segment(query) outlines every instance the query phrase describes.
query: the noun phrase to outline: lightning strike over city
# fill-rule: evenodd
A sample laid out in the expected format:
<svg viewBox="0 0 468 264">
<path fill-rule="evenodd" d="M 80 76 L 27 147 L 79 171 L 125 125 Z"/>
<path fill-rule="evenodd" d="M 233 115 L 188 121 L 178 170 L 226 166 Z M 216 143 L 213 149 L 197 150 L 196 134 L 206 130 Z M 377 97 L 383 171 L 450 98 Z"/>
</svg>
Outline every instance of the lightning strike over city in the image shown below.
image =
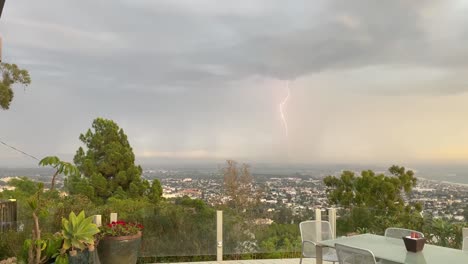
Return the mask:
<svg viewBox="0 0 468 264">
<path fill-rule="evenodd" d="M 289 81 L 287 81 L 286 86 L 287 94 L 286 96 L 280 104 L 279 107 L 281 117 L 285 132 L 286 137 L 288 137 L 289 132 L 288 131 L 288 125 L 286 117 L 284 111 L 284 109 L 289 99 L 290 95 Z"/>
</svg>

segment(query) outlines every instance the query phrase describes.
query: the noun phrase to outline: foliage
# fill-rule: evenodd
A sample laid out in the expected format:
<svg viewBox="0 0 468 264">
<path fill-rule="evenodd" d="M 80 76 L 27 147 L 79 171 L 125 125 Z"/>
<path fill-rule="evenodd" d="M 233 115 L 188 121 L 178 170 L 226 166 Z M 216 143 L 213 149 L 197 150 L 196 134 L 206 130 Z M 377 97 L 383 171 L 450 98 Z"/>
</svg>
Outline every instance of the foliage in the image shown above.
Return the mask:
<svg viewBox="0 0 468 264">
<path fill-rule="evenodd" d="M 98 228 L 92 221 L 92 217 L 85 217 L 84 211 L 81 211 L 77 216 L 74 212 L 70 212 L 69 219 L 63 218 L 62 221 L 62 229 L 63 243 L 62 250 L 65 251 L 71 249 L 72 251 L 77 249 L 82 250 L 88 247 L 91 252 L 94 245 L 94 235 L 100 232 Z"/>
<path fill-rule="evenodd" d="M 239 214 L 236 210 L 232 209 L 227 209 L 223 211 L 223 239 L 223 243 L 224 251 L 229 254 L 237 255 L 237 259 L 241 256 L 247 253 L 256 252 L 258 249 L 258 244 L 255 238 L 254 229 L 254 225 L 249 222 L 250 217 L 243 214 Z"/>
<path fill-rule="evenodd" d="M 301 218 L 296 217 L 291 209 L 283 205 L 284 206 L 279 207 L 275 212 L 272 219 L 273 219 L 275 223 L 283 224 L 287 224 L 298 223 L 304 219 L 308 219 L 307 217 Z"/>
<path fill-rule="evenodd" d="M 331 204 L 344 208 L 345 215 L 341 219 L 342 222 L 347 222 L 348 229 L 339 231 L 354 232 L 358 228 L 370 230 L 375 233 L 382 234 L 385 229 L 390 226 L 403 226 L 407 228 L 421 229 L 423 220 L 420 214 L 421 210 L 421 205 L 416 203 L 406 205 L 404 199 L 411 191 L 416 184 L 416 179 L 413 172 L 402 167 L 397 166 L 393 166 L 389 168 L 390 175 L 380 174 L 375 174 L 372 170 L 362 171 L 360 178 L 350 171 L 344 171 L 340 177 L 328 176 L 323 180 L 327 188 L 328 199 Z"/>
<path fill-rule="evenodd" d="M 34 227 L 32 230 L 32 238 L 24 242 L 28 248 L 28 264 L 40 264 L 44 262 L 47 258 L 47 256 L 43 256 L 42 252 L 47 246 L 47 241 L 41 238 L 41 231 L 39 221 L 39 214 L 44 210 L 43 203 L 41 196 L 43 192 L 43 184 L 39 182 L 38 187 L 38 191 L 34 195 L 29 198 L 28 203 L 32 211 L 32 215 L 34 223 Z"/>
<path fill-rule="evenodd" d="M 110 223 L 101 227 L 100 226 L 101 235 L 104 236 L 115 236 L 113 237 L 122 236 L 126 236 L 135 235 L 139 233 L 144 228 L 142 224 L 136 223 L 126 222 L 121 220 L 119 221 Z"/>
<path fill-rule="evenodd" d="M 332 176 L 327 176 L 324 180 L 328 194 L 328 198 L 333 204 L 347 208 L 358 206 L 363 206 L 386 212 L 398 211 L 404 203 L 403 199 L 402 192 L 409 193 L 416 184 L 416 179 L 412 171 L 407 171 L 402 167 L 392 166 L 389 170 L 392 175 L 388 176 L 381 174 L 376 175 L 373 171 L 369 170 L 361 172 L 361 177 L 356 177 L 354 173 L 350 171 L 344 171 L 340 178 Z"/>
<path fill-rule="evenodd" d="M 226 166 L 223 170 L 224 178 L 224 191 L 225 195 L 229 198 L 228 206 L 232 208 L 239 213 L 255 207 L 259 202 L 260 193 L 255 191 L 253 185 L 253 179 L 248 165 L 244 164 L 239 168 L 236 162 L 232 160 L 226 160 Z"/>
<path fill-rule="evenodd" d="M 365 227 L 358 227 L 356 230 L 357 233 L 362 234 L 371 233 L 373 232 L 369 229 Z"/>
<path fill-rule="evenodd" d="M 84 177 L 77 176 L 71 177 L 67 183 L 70 193 L 75 194 L 80 193 L 86 195 L 91 199 L 98 202 L 105 201 L 111 197 L 117 197 L 123 199 L 130 198 L 147 197 L 154 202 L 159 201 L 162 194 L 160 184 L 158 180 L 154 180 L 151 186 L 148 181 L 141 178 L 142 168 L 135 165 L 135 156 L 125 133 L 114 121 L 102 118 L 98 118 L 93 121 L 92 128 L 85 133 L 80 135 L 80 139 L 85 145 L 87 149 L 86 151 L 81 147 L 78 149 L 74 158 L 74 162 Z"/>
<path fill-rule="evenodd" d="M 464 222 L 454 222 L 447 219 L 440 219 L 442 218 L 433 219 L 430 215 L 426 220 L 423 231 L 429 243 L 441 246 L 454 248 L 459 249 L 462 247 L 463 238 L 462 231 L 463 228 L 468 226 L 468 223 Z"/>
<path fill-rule="evenodd" d="M 19 232 L 15 230 L 8 230 L 0 233 L 0 259 L 4 259 L 10 257 L 19 257 L 23 254 L 22 246 L 25 240 L 29 237 L 27 232 Z"/>
<path fill-rule="evenodd" d="M 101 209 L 94 204 L 87 196 L 81 195 L 71 195 L 57 198 L 52 200 L 53 204 L 49 204 L 49 213 L 52 217 L 47 217 L 46 222 L 51 231 L 58 230 L 62 230 L 62 219 L 69 216 L 71 212 L 76 212 L 85 211 L 87 215 L 92 215 L 100 213 Z"/>
<path fill-rule="evenodd" d="M 60 174 L 64 174 L 65 176 L 72 175 L 79 175 L 79 170 L 72 164 L 68 162 L 61 161 L 57 156 L 47 156 L 42 159 L 39 163 L 39 165 L 44 166 L 49 166 L 53 167 L 56 171 L 52 177 L 51 186 L 50 190 L 54 190 L 55 182 L 56 177 Z"/>
<path fill-rule="evenodd" d="M 145 228 L 143 239 L 142 256 L 190 256 L 215 255 L 215 248 L 212 241 L 216 241 L 216 212 L 213 208 L 206 205 L 203 201 L 186 197 L 182 197 L 170 202 L 163 202 L 157 205 L 153 211 L 147 210 L 148 214 L 138 221 L 143 224 Z M 204 260 L 202 258 L 197 260 Z"/>
<path fill-rule="evenodd" d="M 449 235 L 453 233 L 453 225 L 452 225 L 447 221 L 440 219 L 434 219 L 432 223 L 432 225 L 429 232 L 429 237 L 431 241 L 437 243 L 437 244 L 445 247 L 449 246 L 450 241 L 451 239 L 451 235 Z"/>
<path fill-rule="evenodd" d="M 280 258 L 284 257 L 283 253 L 290 252 L 295 252 L 300 251 L 301 247 L 301 240 L 298 225 L 296 224 L 279 224 L 273 223 L 273 224 L 262 227 L 264 228 L 259 228 L 255 233 L 257 238 L 260 243 L 260 247 L 259 251 L 265 253 L 272 253 L 278 255 L 276 256 L 274 255 L 270 257 L 276 257 Z"/>
<path fill-rule="evenodd" d="M 56 233 L 52 235 L 48 233 L 44 234 L 44 238 L 46 241 L 46 247 L 43 252 L 43 253 L 46 257 L 46 259 L 51 259 L 56 257 L 61 247 L 62 247 L 63 239 L 62 235 L 60 233 Z"/>
<path fill-rule="evenodd" d="M 109 213 L 118 212 L 119 218 L 124 219 L 128 221 L 139 222 L 145 217 L 154 213 L 155 205 L 146 199 L 121 199 L 110 197 L 105 205 L 99 207 L 99 211 L 104 217 L 103 221 L 107 222 L 111 219 L 106 218 L 111 214 Z"/>
<path fill-rule="evenodd" d="M 48 228 L 48 225 L 43 225 L 45 220 L 50 216 L 48 210 L 56 197 L 54 192 L 43 192 L 43 184 L 39 184 L 23 176 L 22 178 L 10 180 L 9 184 L 16 188 L 13 190 L 5 190 L 0 195 L 6 198 L 16 199 L 18 211 L 17 211 L 19 222 L 16 223 L 15 227 L 17 230 L 16 232 L 10 231 L 0 234 L 0 259 L 7 256 L 15 256 L 21 260 L 28 261 L 30 250 L 32 250 L 32 254 L 37 254 L 36 247 L 40 248 L 41 259 L 47 260 L 51 257 L 46 252 L 49 240 L 50 234 L 43 232 L 42 227 Z"/>
<path fill-rule="evenodd" d="M 18 178 L 12 178 L 8 183 L 10 186 L 14 187 L 14 190 L 7 190 L 3 191 L 3 193 L 4 197 L 13 198 L 18 200 L 23 199 L 29 198 L 31 196 L 37 193 L 39 190 L 38 184 L 27 177 L 20 177 Z"/>
<path fill-rule="evenodd" d="M 37 264 L 44 263 L 53 257 L 58 247 L 62 243 L 62 239 L 49 233 L 43 231 L 40 224 L 46 219 L 50 218 L 49 209 L 51 209 L 50 205 L 59 198 L 56 192 L 51 191 L 45 192 L 43 183 L 37 183 L 37 192 L 26 200 L 32 215 L 32 225 L 31 238 L 24 240 L 23 247 L 23 253 L 19 255 L 28 261 L 29 264 Z"/>
<path fill-rule="evenodd" d="M 8 110 L 11 102 L 14 96 L 14 91 L 13 93 L 12 85 L 17 84 L 21 84 L 25 86 L 29 85 L 31 83 L 31 79 L 29 74 L 27 70 L 21 69 L 15 64 L 0 63 L 0 71 L 2 76 L 2 80 L 0 82 L 0 107 L 4 110 Z"/>
</svg>

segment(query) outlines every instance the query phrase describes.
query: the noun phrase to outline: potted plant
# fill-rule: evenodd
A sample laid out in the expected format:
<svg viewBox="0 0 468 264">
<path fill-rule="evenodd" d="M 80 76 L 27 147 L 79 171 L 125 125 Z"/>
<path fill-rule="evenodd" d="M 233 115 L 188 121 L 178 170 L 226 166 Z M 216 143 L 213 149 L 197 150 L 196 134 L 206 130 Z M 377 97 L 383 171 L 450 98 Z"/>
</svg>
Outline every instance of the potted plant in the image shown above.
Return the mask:
<svg viewBox="0 0 468 264">
<path fill-rule="evenodd" d="M 94 251 L 95 234 L 99 233 L 99 228 L 92 221 L 92 217 L 86 218 L 83 210 L 77 216 L 74 212 L 70 212 L 69 219 L 63 218 L 62 221 L 62 229 L 61 234 L 63 238 L 63 242 L 61 250 L 56 259 L 56 264 L 67 263 L 78 263 L 89 264 L 89 252 Z M 68 257 L 66 253 L 68 253 Z"/>
<path fill-rule="evenodd" d="M 123 221 L 117 221 L 100 227 L 100 238 L 98 244 L 98 253 L 101 264 L 135 264 L 137 261 L 139 251 L 141 243 L 143 225 L 136 223 L 131 223 Z"/>
</svg>

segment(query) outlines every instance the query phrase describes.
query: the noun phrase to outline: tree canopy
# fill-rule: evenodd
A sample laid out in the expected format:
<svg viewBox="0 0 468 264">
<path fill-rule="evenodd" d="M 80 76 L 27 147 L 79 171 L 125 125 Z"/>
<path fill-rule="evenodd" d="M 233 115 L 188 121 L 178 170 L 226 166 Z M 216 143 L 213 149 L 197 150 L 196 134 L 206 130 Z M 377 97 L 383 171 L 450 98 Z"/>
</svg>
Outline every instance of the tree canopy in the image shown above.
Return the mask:
<svg viewBox="0 0 468 264">
<path fill-rule="evenodd" d="M 412 170 L 406 171 L 404 167 L 392 166 L 389 170 L 391 177 L 384 174 L 377 174 L 371 170 L 362 171 L 359 178 L 352 171 L 344 171 L 339 178 L 334 176 L 328 176 L 323 180 L 327 188 L 329 201 L 333 204 L 347 208 L 358 206 L 363 206 L 375 209 L 379 209 L 392 210 L 404 204 L 403 193 L 410 193 L 417 181 Z"/>
<path fill-rule="evenodd" d="M 15 84 L 21 84 L 26 86 L 31 83 L 31 79 L 28 70 L 20 69 L 16 64 L 0 63 L 0 71 L 2 76 L 2 80 L 0 82 L 0 107 L 4 110 L 8 110 L 11 102 L 14 96 L 14 93 L 12 87 Z"/>
<path fill-rule="evenodd" d="M 104 201 L 111 197 L 122 198 L 136 198 L 144 196 L 156 201 L 162 196 L 162 190 L 158 180 L 154 180 L 152 185 L 141 177 L 142 173 L 142 167 L 135 165 L 135 156 L 125 133 L 114 121 L 102 118 L 98 118 L 93 121 L 92 128 L 88 130 L 85 134 L 81 134 L 79 138 L 84 143 L 86 150 L 81 147 L 77 150 L 74 161 L 82 176 L 77 176 L 69 177 L 67 183 L 70 193 L 79 193 L 84 194 L 94 200 L 98 199 Z"/>
<path fill-rule="evenodd" d="M 226 166 L 223 170 L 224 178 L 224 191 L 225 195 L 229 198 L 228 205 L 239 213 L 248 209 L 252 209 L 258 202 L 259 193 L 254 190 L 253 179 L 248 165 L 244 164 L 239 168 L 237 164 L 234 160 L 226 160 Z"/>
<path fill-rule="evenodd" d="M 378 232 L 391 225 L 417 226 L 422 224 L 422 218 L 419 214 L 421 208 L 421 204 L 410 204 L 405 201 L 406 196 L 410 194 L 417 181 L 412 171 L 398 166 L 393 166 L 388 169 L 390 175 L 381 174 L 377 174 L 371 170 L 362 171 L 360 176 L 356 176 L 354 172 L 348 171 L 344 171 L 340 177 L 328 176 L 324 180 L 327 190 L 329 203 L 343 208 L 349 212 L 349 219 L 346 219 L 350 225 L 350 229 L 363 228 L 370 228 Z"/>
</svg>

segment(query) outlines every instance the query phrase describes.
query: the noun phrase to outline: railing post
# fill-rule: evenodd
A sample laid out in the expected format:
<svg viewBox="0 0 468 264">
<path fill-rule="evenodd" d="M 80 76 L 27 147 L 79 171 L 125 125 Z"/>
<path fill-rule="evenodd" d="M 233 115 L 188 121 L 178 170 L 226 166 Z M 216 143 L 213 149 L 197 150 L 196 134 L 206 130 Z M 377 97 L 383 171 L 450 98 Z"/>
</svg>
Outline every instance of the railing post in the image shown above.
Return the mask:
<svg viewBox="0 0 468 264">
<path fill-rule="evenodd" d="M 94 215 L 93 218 L 93 223 L 96 224 L 97 228 L 98 227 L 102 226 L 102 216 L 100 215 Z"/>
<path fill-rule="evenodd" d="M 468 237 L 468 228 L 462 228 L 462 234 L 463 238 Z M 468 219 L 464 220 L 467 221 Z"/>
<path fill-rule="evenodd" d="M 335 239 L 336 237 L 336 208 L 328 208 L 328 216 L 332 231 L 332 239 Z"/>
<path fill-rule="evenodd" d="M 321 214 L 321 210 L 320 208 L 316 208 L 315 211 L 316 229 L 316 237 L 317 241 L 321 241 L 322 239 L 322 231 Z"/>
<path fill-rule="evenodd" d="M 223 259 L 223 211 L 218 210 L 217 213 L 217 224 L 216 228 L 217 240 L 217 261 L 222 261 Z"/>
<path fill-rule="evenodd" d="M 115 222 L 119 221 L 118 220 L 118 218 L 117 213 L 111 213 L 110 216 L 110 223 Z"/>
</svg>

